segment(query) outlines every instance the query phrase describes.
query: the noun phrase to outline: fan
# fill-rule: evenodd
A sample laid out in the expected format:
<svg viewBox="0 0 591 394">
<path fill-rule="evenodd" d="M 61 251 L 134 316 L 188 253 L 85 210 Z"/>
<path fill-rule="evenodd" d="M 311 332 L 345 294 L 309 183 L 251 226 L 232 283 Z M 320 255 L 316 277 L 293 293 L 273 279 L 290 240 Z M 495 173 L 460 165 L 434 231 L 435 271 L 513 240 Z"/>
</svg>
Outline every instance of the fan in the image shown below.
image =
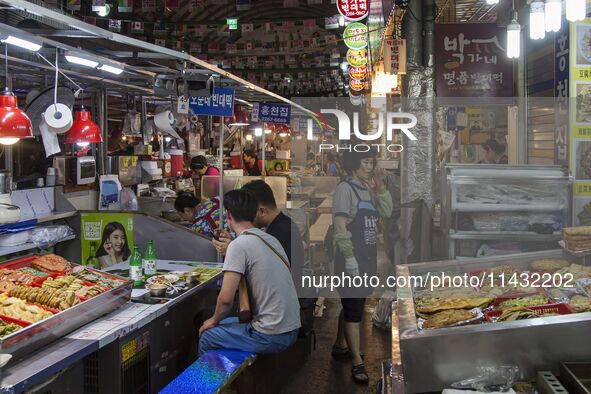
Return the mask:
<svg viewBox="0 0 591 394">
<path fill-rule="evenodd" d="M 42 91 L 30 100 L 25 107 L 25 111 L 31 120 L 33 127 L 33 131 L 35 135 L 40 135 L 39 127 L 42 121 L 42 115 L 50 105 L 54 104 L 54 88 L 50 87 Z M 57 102 L 66 105 L 71 111 L 75 101 L 75 96 L 73 90 L 64 86 L 57 86 Z"/>
</svg>

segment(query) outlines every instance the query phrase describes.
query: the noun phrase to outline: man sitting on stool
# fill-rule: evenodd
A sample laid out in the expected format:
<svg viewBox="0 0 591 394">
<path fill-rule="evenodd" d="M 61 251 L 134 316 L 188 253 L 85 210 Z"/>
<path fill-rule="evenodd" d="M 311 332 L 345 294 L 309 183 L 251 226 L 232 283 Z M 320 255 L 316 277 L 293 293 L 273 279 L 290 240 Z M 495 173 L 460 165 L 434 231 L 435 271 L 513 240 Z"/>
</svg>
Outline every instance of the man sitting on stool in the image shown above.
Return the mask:
<svg viewBox="0 0 591 394">
<path fill-rule="evenodd" d="M 211 350 L 221 348 L 241 350 L 260 354 L 281 352 L 296 342 L 300 325 L 299 306 L 296 290 L 287 263 L 287 257 L 281 245 L 277 239 L 254 227 L 253 223 L 257 213 L 257 201 L 250 191 L 243 190 L 234 190 L 225 194 L 223 205 L 227 212 L 227 221 L 230 229 L 238 235 L 228 247 L 223 267 L 224 276 L 221 290 L 218 296 L 214 316 L 204 322 L 199 331 L 200 338 L 199 347 L 199 355 Z M 243 275 L 248 285 L 252 309 L 252 322 L 240 323 L 237 317 L 226 318 L 231 311 L 235 294 Z"/>
</svg>

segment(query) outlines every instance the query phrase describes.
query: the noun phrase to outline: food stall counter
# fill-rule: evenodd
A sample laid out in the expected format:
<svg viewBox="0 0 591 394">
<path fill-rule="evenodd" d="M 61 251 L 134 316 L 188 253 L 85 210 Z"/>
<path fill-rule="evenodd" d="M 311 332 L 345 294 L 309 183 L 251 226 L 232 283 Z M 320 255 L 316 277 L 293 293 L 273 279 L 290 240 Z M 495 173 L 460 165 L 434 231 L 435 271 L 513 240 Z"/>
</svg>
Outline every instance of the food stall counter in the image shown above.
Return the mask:
<svg viewBox="0 0 591 394">
<path fill-rule="evenodd" d="M 208 290 L 215 292 L 216 283 L 221 276 L 221 263 L 201 263 L 181 261 L 158 260 L 157 265 L 159 270 L 164 272 L 201 270 L 207 273 L 201 282 L 169 301 L 156 304 L 147 304 L 133 301 L 143 292 L 135 288 L 132 294 L 132 301 L 127 302 L 120 308 L 56 341 L 37 352 L 32 354 L 21 360 L 7 366 L 0 371 L 0 393 L 18 393 L 42 385 L 62 371 L 79 363 L 86 357 L 113 343 L 131 335 L 136 331 L 141 330 L 160 317 L 166 315 L 176 307 L 189 301 L 196 295 L 200 295 Z M 104 270 L 112 273 L 128 269 L 128 263 L 121 263 Z M 113 360 L 119 364 L 121 360 Z"/>
</svg>

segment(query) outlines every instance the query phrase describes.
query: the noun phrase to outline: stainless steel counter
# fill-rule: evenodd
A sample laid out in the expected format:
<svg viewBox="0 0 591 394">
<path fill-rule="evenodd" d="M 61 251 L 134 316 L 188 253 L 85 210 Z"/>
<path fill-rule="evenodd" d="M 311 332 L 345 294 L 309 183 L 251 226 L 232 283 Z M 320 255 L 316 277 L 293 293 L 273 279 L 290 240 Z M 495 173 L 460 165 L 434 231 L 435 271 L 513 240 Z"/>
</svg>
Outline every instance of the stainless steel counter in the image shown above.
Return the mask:
<svg viewBox="0 0 591 394">
<path fill-rule="evenodd" d="M 203 267 L 220 268 L 220 273 L 192 288 L 174 299 L 163 304 L 150 305 L 128 302 L 115 311 L 50 344 L 41 350 L 0 370 L 0 393 L 18 393 L 36 386 L 46 381 L 59 372 L 80 361 L 85 357 L 138 329 L 142 328 L 201 291 L 214 285 L 221 276 L 221 263 L 195 263 Z M 188 262 L 176 262 L 180 264 L 174 264 L 167 260 L 158 260 L 159 269 L 182 271 L 191 270 L 195 267 L 181 264 Z M 107 271 L 128 268 L 127 262 L 110 267 Z"/>
<path fill-rule="evenodd" d="M 478 365 L 517 365 L 524 379 L 535 379 L 535 372 L 541 370 L 558 371 L 560 361 L 579 361 L 588 360 L 591 354 L 591 342 L 587 339 L 591 330 L 591 312 L 538 318 L 518 321 L 424 330 L 418 330 L 413 295 L 413 289 L 410 285 L 398 289 L 398 298 L 393 320 L 393 362 L 401 360 L 404 383 L 404 392 L 412 393 L 441 391 L 451 383 L 476 375 Z M 542 258 L 563 258 L 562 251 L 550 251 L 489 258 L 432 262 L 397 266 L 397 276 L 422 275 L 431 272 L 461 273 L 493 267 L 502 264 L 510 264 L 525 270 L 531 260 Z"/>
</svg>

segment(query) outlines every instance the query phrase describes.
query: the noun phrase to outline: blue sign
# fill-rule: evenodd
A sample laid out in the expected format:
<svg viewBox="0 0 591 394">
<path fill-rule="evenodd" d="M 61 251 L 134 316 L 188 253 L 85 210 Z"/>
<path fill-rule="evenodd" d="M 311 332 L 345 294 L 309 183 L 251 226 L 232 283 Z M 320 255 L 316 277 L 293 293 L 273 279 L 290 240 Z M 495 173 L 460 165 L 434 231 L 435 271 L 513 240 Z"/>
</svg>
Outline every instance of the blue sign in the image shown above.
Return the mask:
<svg viewBox="0 0 591 394">
<path fill-rule="evenodd" d="M 273 123 L 290 124 L 291 106 L 286 104 L 270 103 L 256 103 L 253 108 L 252 113 L 252 120 L 255 122 L 266 122 Z"/>
<path fill-rule="evenodd" d="M 197 97 L 189 96 L 189 106 L 193 113 L 197 115 L 222 116 L 227 117 L 232 116 L 234 112 L 234 97 L 235 93 L 234 89 L 214 87 L 213 94 L 209 97 Z"/>
<path fill-rule="evenodd" d="M 555 48 L 554 52 L 555 58 L 554 72 L 555 110 L 554 160 L 554 164 L 563 165 L 568 165 L 569 161 L 569 116 L 569 75 L 570 71 L 569 58 L 569 51 L 570 45 L 569 41 L 570 25 L 567 23 L 555 36 Z"/>
</svg>

